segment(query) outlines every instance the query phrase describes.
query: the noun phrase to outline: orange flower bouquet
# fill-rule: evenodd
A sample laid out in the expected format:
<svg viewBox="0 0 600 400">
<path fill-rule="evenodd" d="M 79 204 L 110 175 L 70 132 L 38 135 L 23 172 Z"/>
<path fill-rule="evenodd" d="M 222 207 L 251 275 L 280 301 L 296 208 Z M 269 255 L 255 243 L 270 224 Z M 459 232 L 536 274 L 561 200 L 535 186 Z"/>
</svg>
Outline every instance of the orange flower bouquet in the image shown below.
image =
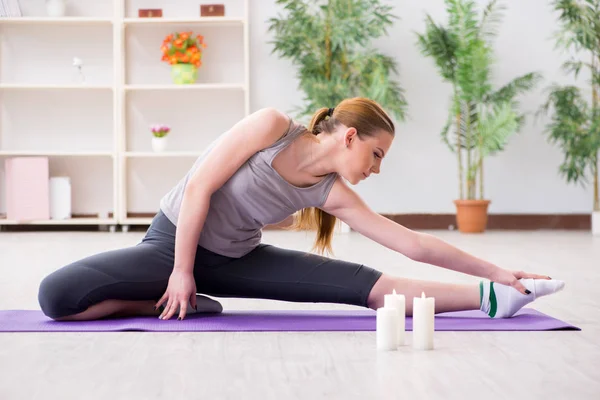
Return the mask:
<svg viewBox="0 0 600 400">
<path fill-rule="evenodd" d="M 194 83 L 197 78 L 197 70 L 202 64 L 202 55 L 203 49 L 207 47 L 205 43 L 202 35 L 193 36 L 192 32 L 177 32 L 168 35 L 164 40 L 161 47 L 162 53 L 162 61 L 169 63 L 172 67 L 172 77 L 175 84 L 185 84 Z"/>
</svg>

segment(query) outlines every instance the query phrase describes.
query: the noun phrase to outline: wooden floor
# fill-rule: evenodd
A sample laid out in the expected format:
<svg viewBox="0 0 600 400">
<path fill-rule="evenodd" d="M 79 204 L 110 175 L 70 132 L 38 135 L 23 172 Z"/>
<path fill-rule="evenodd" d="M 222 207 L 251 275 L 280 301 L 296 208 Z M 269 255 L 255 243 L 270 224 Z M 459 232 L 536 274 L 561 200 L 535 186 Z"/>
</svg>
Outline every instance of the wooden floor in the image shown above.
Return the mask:
<svg viewBox="0 0 600 400">
<path fill-rule="evenodd" d="M 555 295 L 538 299 L 533 305 L 536 309 L 581 327 L 582 332 L 435 332 L 436 350 L 420 353 L 408 346 L 397 352 L 376 352 L 374 332 L 246 333 L 0 333 L 0 400 L 57 399 L 113 400 L 156 399 L 415 399 L 600 399 L 600 238 L 593 238 L 586 232 L 491 232 L 477 236 L 461 235 L 457 232 L 437 231 L 432 233 L 463 249 L 507 268 L 542 273 L 567 282 L 565 290 Z M 37 309 L 37 287 L 44 276 L 65 264 L 93 253 L 136 244 L 144 232 L 0 232 L 0 309 Z M 413 262 L 353 233 L 335 238 L 336 257 L 368 264 L 385 272 L 411 277 L 452 282 L 477 282 L 477 278 Z M 352 308 L 347 306 L 326 304 L 302 304 L 253 300 L 230 299 L 221 301 L 227 309 Z M 302 250 L 310 249 L 311 237 L 301 233 L 269 231 L 264 234 L 265 242 Z"/>
</svg>

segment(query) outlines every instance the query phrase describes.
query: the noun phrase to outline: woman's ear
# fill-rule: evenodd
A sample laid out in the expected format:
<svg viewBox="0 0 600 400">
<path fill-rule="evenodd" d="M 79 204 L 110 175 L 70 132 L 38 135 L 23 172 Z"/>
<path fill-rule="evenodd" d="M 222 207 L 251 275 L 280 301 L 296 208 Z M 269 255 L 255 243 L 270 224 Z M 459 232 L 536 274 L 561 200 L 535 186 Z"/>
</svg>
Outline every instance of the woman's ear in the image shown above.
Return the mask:
<svg viewBox="0 0 600 400">
<path fill-rule="evenodd" d="M 356 129 L 352 127 L 348 128 L 347 128 L 344 134 L 344 138 L 345 146 L 348 147 L 356 137 L 357 133 Z"/>
</svg>

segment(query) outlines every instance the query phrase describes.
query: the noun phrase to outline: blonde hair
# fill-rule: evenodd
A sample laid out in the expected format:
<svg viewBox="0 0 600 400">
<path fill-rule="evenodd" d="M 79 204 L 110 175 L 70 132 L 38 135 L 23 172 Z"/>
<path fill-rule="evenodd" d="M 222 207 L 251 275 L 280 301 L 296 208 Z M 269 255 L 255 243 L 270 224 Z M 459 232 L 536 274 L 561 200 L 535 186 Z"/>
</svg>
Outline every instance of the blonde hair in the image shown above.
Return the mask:
<svg viewBox="0 0 600 400">
<path fill-rule="evenodd" d="M 307 130 L 314 135 L 333 132 L 336 126 L 340 124 L 355 128 L 359 137 L 376 135 L 383 130 L 394 136 L 395 130 L 393 122 L 381 106 L 374 101 L 363 97 L 347 98 L 335 106 L 330 116 L 330 108 L 321 108 L 313 115 Z M 332 253 L 331 241 L 337 218 L 318 208 L 305 208 L 296 213 L 290 229 L 301 230 L 318 230 L 313 248 L 322 254 L 326 251 Z"/>
</svg>

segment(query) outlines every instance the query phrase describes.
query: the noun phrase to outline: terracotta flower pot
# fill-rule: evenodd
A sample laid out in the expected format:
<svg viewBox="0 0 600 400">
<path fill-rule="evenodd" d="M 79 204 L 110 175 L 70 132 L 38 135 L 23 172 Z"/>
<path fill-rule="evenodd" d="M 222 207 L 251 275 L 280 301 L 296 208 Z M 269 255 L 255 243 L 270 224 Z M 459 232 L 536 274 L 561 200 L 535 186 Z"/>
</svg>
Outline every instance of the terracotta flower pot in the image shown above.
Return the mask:
<svg viewBox="0 0 600 400">
<path fill-rule="evenodd" d="M 490 200 L 455 200 L 454 203 L 456 207 L 456 218 L 459 231 L 463 233 L 481 233 L 485 231 L 487 225 L 488 215 L 488 207 L 490 203 Z"/>
</svg>

